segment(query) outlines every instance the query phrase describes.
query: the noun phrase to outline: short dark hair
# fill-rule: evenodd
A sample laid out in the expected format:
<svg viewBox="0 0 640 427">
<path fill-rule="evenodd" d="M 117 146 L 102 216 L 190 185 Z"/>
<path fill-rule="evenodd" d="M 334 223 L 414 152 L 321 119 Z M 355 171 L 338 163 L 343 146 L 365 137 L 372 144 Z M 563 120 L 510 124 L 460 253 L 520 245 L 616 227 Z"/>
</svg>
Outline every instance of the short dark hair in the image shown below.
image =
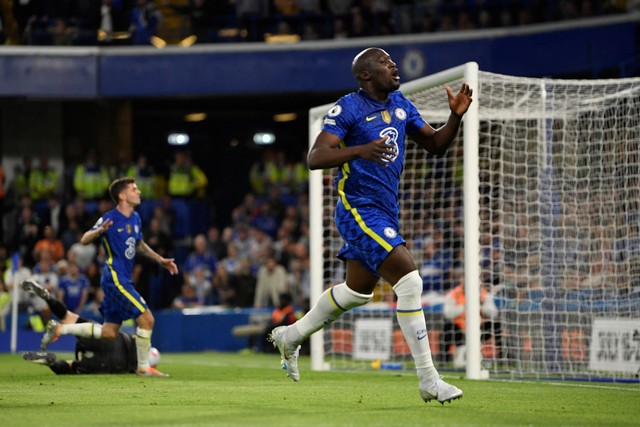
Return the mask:
<svg viewBox="0 0 640 427">
<path fill-rule="evenodd" d="M 135 183 L 135 179 L 130 177 L 123 177 L 115 179 L 110 185 L 109 188 L 109 194 L 115 204 L 117 205 L 119 201 L 119 194 L 124 190 L 125 190 L 128 185 Z"/>
</svg>

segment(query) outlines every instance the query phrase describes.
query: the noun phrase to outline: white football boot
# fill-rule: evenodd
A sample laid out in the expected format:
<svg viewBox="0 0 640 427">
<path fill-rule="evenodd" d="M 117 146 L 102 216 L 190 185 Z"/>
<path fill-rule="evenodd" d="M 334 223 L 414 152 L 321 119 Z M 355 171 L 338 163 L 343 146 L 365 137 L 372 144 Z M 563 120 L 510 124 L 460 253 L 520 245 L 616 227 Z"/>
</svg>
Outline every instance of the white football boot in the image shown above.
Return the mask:
<svg viewBox="0 0 640 427">
<path fill-rule="evenodd" d="M 439 377 L 434 380 L 429 381 L 424 385 L 420 384 L 419 391 L 422 399 L 426 402 L 436 399 L 442 404 L 446 402 L 450 402 L 453 400 L 461 398 L 463 394 L 462 390 L 452 385 L 447 383 Z"/>
<path fill-rule="evenodd" d="M 269 338 L 275 347 L 279 350 L 281 357 L 282 368 L 287 371 L 287 376 L 291 378 L 293 381 L 298 382 L 300 378 L 298 367 L 298 360 L 300 345 L 293 348 L 286 343 L 286 336 L 287 326 L 280 326 L 273 329 Z"/>
</svg>

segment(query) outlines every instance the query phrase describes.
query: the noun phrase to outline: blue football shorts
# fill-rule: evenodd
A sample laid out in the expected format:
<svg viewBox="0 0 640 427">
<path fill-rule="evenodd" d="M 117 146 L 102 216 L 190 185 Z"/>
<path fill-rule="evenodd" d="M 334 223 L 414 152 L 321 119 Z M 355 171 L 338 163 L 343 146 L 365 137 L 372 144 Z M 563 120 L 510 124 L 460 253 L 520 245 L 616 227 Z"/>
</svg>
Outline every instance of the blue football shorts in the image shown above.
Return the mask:
<svg viewBox="0 0 640 427">
<path fill-rule="evenodd" d="M 357 260 L 376 276 L 380 277 L 376 270 L 396 246 L 405 244 L 405 240 L 400 235 L 398 231 L 399 223 L 397 218 L 374 206 L 363 206 L 347 210 L 342 203 L 338 203 L 334 215 L 336 226 L 345 243 L 337 255 L 341 259 L 345 261 L 349 259 Z"/>
<path fill-rule="evenodd" d="M 129 280 L 124 281 L 116 280 L 104 273 L 101 279 L 101 284 L 104 294 L 104 298 L 100 306 L 100 311 L 104 319 L 104 323 L 109 323 L 122 324 L 125 320 L 138 318 L 142 314 L 148 310 L 147 304 L 134 287 L 133 281 Z"/>
</svg>

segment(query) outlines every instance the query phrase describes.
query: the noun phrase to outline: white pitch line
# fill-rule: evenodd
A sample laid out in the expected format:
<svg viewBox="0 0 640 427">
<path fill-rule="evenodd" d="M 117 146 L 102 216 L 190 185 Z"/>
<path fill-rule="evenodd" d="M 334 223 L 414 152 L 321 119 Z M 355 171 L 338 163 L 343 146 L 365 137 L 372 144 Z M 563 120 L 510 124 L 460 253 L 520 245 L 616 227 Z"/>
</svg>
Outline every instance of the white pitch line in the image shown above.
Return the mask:
<svg viewBox="0 0 640 427">
<path fill-rule="evenodd" d="M 558 386 L 567 387 L 590 388 L 608 390 L 615 390 L 635 392 L 640 392 L 640 388 L 627 388 L 615 386 L 598 385 L 590 384 L 584 384 L 570 383 L 572 384 L 562 383 L 541 381 L 537 382 L 532 381 L 516 380 L 504 380 L 502 381 L 517 382 L 527 384 L 545 385 L 543 384 Z"/>
</svg>

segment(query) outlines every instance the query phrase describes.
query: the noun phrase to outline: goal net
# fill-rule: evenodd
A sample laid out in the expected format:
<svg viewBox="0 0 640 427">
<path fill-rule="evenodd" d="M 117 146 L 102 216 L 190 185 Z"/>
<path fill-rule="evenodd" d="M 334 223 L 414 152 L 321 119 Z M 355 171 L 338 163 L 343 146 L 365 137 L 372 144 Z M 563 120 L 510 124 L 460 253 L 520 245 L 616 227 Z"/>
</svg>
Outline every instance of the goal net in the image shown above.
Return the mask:
<svg viewBox="0 0 640 427">
<path fill-rule="evenodd" d="M 456 91 L 464 80 L 474 88 L 474 101 L 455 144 L 443 157 L 431 156 L 409 140 L 404 174 L 400 187 L 401 231 L 424 280 L 423 302 L 432 353 L 437 369 L 466 369 L 467 377 L 553 378 L 626 381 L 636 378 L 640 363 L 640 79 L 580 80 L 538 79 L 508 76 L 480 71 L 474 62 L 406 84 L 401 89 L 434 127 L 442 125 L 450 114 L 444 85 Z M 373 302 L 349 312 L 311 337 L 312 369 L 346 369 L 413 368 L 412 358 L 395 318 L 393 293 L 389 284 L 379 281 Z M 344 280 L 344 267 L 335 255 L 343 243 L 334 226 L 332 217 L 337 195 L 332 187 L 336 168 L 310 174 L 312 302 L 323 290 Z M 452 320 L 444 316 L 445 293 L 462 282 L 466 290 L 466 328 L 457 331 Z M 314 142 L 330 104 L 310 110 L 310 144 Z M 498 314 L 491 318 L 480 315 L 481 298 L 492 297 Z"/>
</svg>

